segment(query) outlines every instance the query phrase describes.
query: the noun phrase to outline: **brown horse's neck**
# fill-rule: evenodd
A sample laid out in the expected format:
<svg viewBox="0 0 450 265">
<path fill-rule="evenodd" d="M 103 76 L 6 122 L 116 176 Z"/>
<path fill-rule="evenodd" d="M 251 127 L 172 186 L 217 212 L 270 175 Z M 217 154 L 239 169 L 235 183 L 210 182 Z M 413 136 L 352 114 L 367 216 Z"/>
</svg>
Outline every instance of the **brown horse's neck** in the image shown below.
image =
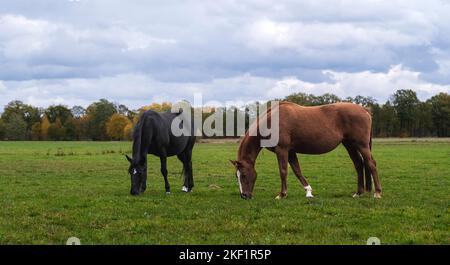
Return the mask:
<svg viewBox="0 0 450 265">
<path fill-rule="evenodd" d="M 252 165 L 254 165 L 257 157 L 262 148 L 261 149 L 260 141 L 259 137 L 253 136 L 249 136 L 247 133 L 241 142 L 239 149 L 238 156 L 238 161 L 244 161 L 251 164 Z"/>
</svg>

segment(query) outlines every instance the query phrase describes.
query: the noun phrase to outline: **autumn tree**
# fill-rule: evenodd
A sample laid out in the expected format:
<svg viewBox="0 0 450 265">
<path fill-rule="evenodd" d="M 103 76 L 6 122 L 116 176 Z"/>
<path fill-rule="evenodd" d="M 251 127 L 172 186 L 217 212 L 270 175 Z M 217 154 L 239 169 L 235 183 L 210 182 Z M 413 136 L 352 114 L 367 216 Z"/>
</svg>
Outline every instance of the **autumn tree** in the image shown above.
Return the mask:
<svg viewBox="0 0 450 265">
<path fill-rule="evenodd" d="M 61 119 L 58 117 L 55 122 L 50 125 L 48 129 L 48 137 L 52 140 L 64 140 L 65 134 L 65 129 L 62 125 Z"/>
<path fill-rule="evenodd" d="M 126 116 L 116 113 L 117 114 L 113 114 L 109 120 L 106 125 L 107 134 L 111 139 L 116 140 L 120 140 L 124 138 L 124 130 L 131 122 Z"/>
<path fill-rule="evenodd" d="M 75 137 L 76 140 L 83 140 L 90 139 L 89 136 L 89 117 L 86 115 L 74 119 L 73 122 L 74 122 L 76 134 Z"/>
<path fill-rule="evenodd" d="M 152 103 L 151 105 L 145 106 L 141 108 L 140 109 L 140 113 L 142 113 L 148 110 L 152 110 L 156 112 L 166 112 L 171 110 L 172 106 L 172 104 L 168 102 L 164 102 L 160 104 L 158 103 Z"/>
<path fill-rule="evenodd" d="M 41 140 L 41 134 L 42 136 L 41 129 L 41 123 L 39 122 L 35 122 L 32 127 L 31 132 L 31 139 L 34 140 Z"/>
<path fill-rule="evenodd" d="M 123 139 L 128 140 L 132 139 L 133 132 L 134 130 L 134 126 L 132 122 L 129 122 L 125 127 L 123 131 Z"/>
<path fill-rule="evenodd" d="M 49 139 L 48 138 L 48 131 L 50 124 L 50 122 L 45 114 L 44 114 L 41 120 L 40 127 L 40 133 L 41 131 L 40 139 L 45 140 Z"/>
</svg>

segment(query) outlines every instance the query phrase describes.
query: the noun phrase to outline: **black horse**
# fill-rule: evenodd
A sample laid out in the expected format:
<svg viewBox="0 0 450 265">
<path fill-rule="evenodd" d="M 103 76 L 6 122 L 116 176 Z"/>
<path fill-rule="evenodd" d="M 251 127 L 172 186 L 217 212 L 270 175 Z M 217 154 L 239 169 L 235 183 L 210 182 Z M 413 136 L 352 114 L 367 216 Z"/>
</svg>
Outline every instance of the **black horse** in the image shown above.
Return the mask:
<svg viewBox="0 0 450 265">
<path fill-rule="evenodd" d="M 170 112 L 160 113 L 148 110 L 140 118 L 134 129 L 133 138 L 133 159 L 126 155 L 127 160 L 130 162 L 129 173 L 131 176 L 131 189 L 130 193 L 133 195 L 138 195 L 146 190 L 147 170 L 147 154 L 151 154 L 160 157 L 161 167 L 161 172 L 164 178 L 166 194 L 170 194 L 170 187 L 167 176 L 168 175 L 167 166 L 167 157 L 177 155 L 178 159 L 183 163 L 184 184 L 182 190 L 185 192 L 190 192 L 194 186 L 192 166 L 192 150 L 195 143 L 195 136 L 192 129 L 190 136 L 180 135 L 182 136 L 176 136 L 172 133 L 171 126 L 173 120 L 183 112 L 175 113 Z"/>
</svg>

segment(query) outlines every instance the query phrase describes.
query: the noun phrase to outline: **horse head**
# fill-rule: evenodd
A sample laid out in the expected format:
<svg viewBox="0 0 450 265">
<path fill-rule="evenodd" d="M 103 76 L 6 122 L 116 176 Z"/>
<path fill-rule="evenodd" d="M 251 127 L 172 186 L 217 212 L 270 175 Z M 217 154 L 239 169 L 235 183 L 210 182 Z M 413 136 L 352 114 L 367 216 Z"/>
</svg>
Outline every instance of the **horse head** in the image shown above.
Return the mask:
<svg viewBox="0 0 450 265">
<path fill-rule="evenodd" d="M 146 169 L 144 165 L 141 165 L 127 155 L 125 155 L 126 159 L 129 161 L 130 165 L 128 171 L 130 175 L 131 179 L 131 187 L 130 194 L 133 195 L 139 195 L 142 191 L 143 193 L 142 186 L 143 184 L 145 171 Z"/>
<path fill-rule="evenodd" d="M 250 199 L 252 198 L 252 194 L 255 182 L 256 182 L 257 174 L 253 164 L 245 162 L 246 161 L 236 161 L 230 160 L 230 161 L 234 166 L 236 170 L 236 177 L 239 185 L 240 193 L 241 198 L 246 199 Z"/>
</svg>

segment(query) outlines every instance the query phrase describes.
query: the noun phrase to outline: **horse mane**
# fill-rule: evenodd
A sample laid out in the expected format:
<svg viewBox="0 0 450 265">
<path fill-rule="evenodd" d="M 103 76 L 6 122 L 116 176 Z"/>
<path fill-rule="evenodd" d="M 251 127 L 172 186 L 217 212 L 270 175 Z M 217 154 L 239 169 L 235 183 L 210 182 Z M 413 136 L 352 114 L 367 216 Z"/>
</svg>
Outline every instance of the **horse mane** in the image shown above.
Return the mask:
<svg viewBox="0 0 450 265">
<path fill-rule="evenodd" d="M 136 164 L 138 164 L 142 163 L 142 159 L 141 155 L 142 151 L 142 134 L 143 134 L 146 117 L 146 113 L 143 113 L 139 119 L 138 122 L 135 127 L 133 133 L 133 159 Z"/>
</svg>

